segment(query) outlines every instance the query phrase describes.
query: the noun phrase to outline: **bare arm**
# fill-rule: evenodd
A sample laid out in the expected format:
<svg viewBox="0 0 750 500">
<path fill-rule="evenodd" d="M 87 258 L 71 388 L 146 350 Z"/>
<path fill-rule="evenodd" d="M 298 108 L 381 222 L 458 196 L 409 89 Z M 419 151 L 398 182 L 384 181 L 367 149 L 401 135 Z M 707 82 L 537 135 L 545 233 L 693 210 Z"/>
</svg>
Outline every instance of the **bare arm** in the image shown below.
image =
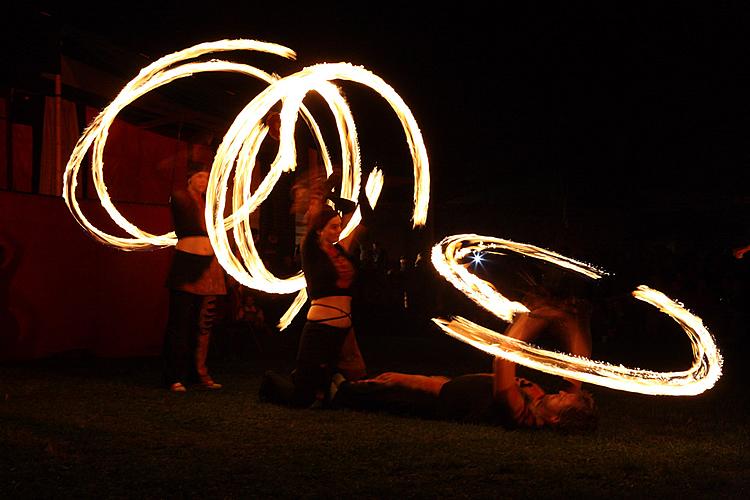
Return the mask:
<svg viewBox="0 0 750 500">
<path fill-rule="evenodd" d="M 591 312 L 589 304 L 584 302 L 578 302 L 575 307 L 567 308 L 544 307 L 532 312 L 532 315 L 538 315 L 549 319 L 550 331 L 558 337 L 562 343 L 563 347 L 567 352 L 576 356 L 590 357 L 592 348 L 591 340 L 590 321 Z M 565 378 L 569 385 L 569 390 L 576 391 L 580 390 L 582 383 L 578 380 Z"/>
<path fill-rule="evenodd" d="M 367 227 L 372 225 L 374 215 L 373 210 L 365 193 L 364 185 L 360 190 L 357 205 L 347 200 L 345 200 L 352 204 L 351 212 L 346 214 L 344 217 L 343 224 L 346 225 L 358 206 L 360 210 L 361 222 L 346 238 L 339 242 L 346 251 L 349 252 L 351 247 L 362 235 L 366 230 Z"/>
<path fill-rule="evenodd" d="M 347 252 L 351 252 L 351 248 L 361 237 L 365 230 L 362 224 L 360 224 L 352 230 L 352 231 L 347 237 L 342 239 L 338 242 Z M 351 217 L 351 214 L 347 214 L 342 221 L 342 225 L 345 226 L 348 222 Z"/>
<path fill-rule="evenodd" d="M 377 383 L 382 384 L 388 387 L 402 387 L 420 391 L 435 395 L 439 395 L 442 386 L 450 380 L 449 378 L 440 376 L 430 376 L 392 372 L 387 372 L 370 379 L 361 380 L 353 383 Z"/>
<path fill-rule="evenodd" d="M 561 324 L 563 330 L 561 333 L 567 347 L 568 352 L 574 355 L 579 356 L 590 357 L 592 349 L 590 323 L 591 312 L 587 304 L 578 308 L 575 314 L 567 316 Z"/>
<path fill-rule="evenodd" d="M 516 418 L 523 412 L 525 404 L 522 394 L 515 381 L 516 369 L 516 364 L 501 357 L 495 357 L 493 364 L 493 391 L 495 399 L 506 406 L 510 411 L 511 415 Z M 528 342 L 537 337 L 548 325 L 548 320 L 527 314 L 522 314 L 508 328 L 505 333 L 509 337 Z"/>
</svg>

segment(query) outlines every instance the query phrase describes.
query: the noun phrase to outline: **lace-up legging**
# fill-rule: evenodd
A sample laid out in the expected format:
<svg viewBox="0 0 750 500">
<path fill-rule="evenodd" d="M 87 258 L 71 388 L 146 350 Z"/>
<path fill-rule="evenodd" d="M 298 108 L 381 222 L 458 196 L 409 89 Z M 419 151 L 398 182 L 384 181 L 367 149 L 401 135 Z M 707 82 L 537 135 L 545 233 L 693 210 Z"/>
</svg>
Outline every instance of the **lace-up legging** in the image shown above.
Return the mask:
<svg viewBox="0 0 750 500">
<path fill-rule="evenodd" d="M 211 332 L 217 316 L 217 296 L 213 295 L 201 296 L 178 290 L 170 290 L 170 305 L 164 347 L 165 373 L 165 382 L 170 385 L 176 382 L 186 383 L 189 379 L 196 376 L 201 380 L 209 376 L 206 363 Z"/>
</svg>

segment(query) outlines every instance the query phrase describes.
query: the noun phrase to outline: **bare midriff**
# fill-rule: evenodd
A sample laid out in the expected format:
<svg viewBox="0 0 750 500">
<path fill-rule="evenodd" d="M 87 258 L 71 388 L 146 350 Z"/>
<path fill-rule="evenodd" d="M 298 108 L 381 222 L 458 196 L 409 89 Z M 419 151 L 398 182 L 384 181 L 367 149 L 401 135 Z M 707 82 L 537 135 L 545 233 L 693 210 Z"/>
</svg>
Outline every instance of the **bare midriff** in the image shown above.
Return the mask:
<svg viewBox="0 0 750 500">
<path fill-rule="evenodd" d="M 207 236 L 188 236 L 179 239 L 175 248 L 181 251 L 197 255 L 213 255 L 214 252 L 209 239 Z"/>
<path fill-rule="evenodd" d="M 351 316 L 345 316 L 345 314 L 351 315 L 351 304 L 352 298 L 349 296 L 328 296 L 313 299 L 307 314 L 307 319 L 313 321 L 335 327 L 340 328 L 347 328 L 352 326 Z M 338 318 L 336 319 L 328 319 L 330 318 Z"/>
</svg>

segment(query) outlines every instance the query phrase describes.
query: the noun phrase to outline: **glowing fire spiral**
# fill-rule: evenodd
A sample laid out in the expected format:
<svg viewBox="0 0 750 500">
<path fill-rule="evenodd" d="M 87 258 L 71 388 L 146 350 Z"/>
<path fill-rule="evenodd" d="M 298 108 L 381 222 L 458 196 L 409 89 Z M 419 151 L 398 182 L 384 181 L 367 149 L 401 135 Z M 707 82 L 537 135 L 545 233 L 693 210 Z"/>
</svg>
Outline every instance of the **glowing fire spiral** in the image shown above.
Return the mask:
<svg viewBox="0 0 750 500">
<path fill-rule="evenodd" d="M 394 90 L 381 79 L 363 68 L 344 63 L 315 65 L 283 79 L 248 65 L 218 60 L 179 63 L 210 53 L 237 50 L 256 50 L 294 59 L 294 52 L 284 46 L 250 40 L 223 40 L 200 44 L 163 57 L 142 70 L 94 120 L 83 133 L 72 153 L 64 174 L 63 197 L 76 221 L 97 240 L 124 250 L 147 250 L 174 245 L 177 241 L 173 232 L 161 235 L 147 233 L 125 219 L 110 201 L 104 181 L 103 154 L 109 128 L 120 111 L 136 99 L 169 82 L 201 72 L 225 71 L 249 75 L 267 82 L 269 86 L 248 104 L 231 125 L 216 154 L 209 179 L 205 217 L 208 235 L 218 260 L 230 275 L 246 286 L 274 293 L 300 292 L 279 324 L 283 329 L 306 302 L 305 281 L 301 273 L 285 280 L 275 277 L 264 266 L 253 245 L 248 217 L 268 196 L 282 173 L 295 168 L 296 156 L 293 133 L 300 112 L 318 142 L 325 169 L 330 176 L 332 166 L 319 126 L 301 103 L 307 92 L 314 91 L 321 95 L 335 116 L 342 154 L 342 197 L 356 199 L 361 188 L 361 168 L 356 129 L 349 107 L 331 80 L 349 80 L 371 87 L 391 105 L 402 124 L 413 160 L 415 181 L 413 222 L 415 226 L 425 224 L 429 199 L 429 169 L 426 149 L 417 124 L 407 106 Z M 447 333 L 482 350 L 543 371 L 618 389 L 649 394 L 697 394 L 713 386 L 721 373 L 721 357 L 710 335 L 698 318 L 656 290 L 641 286 L 632 295 L 664 311 L 682 326 L 693 343 L 694 362 L 690 369 L 682 372 L 653 372 L 622 367 L 539 349 L 475 324 L 463 318 L 433 320 Z M 596 268 L 530 245 L 474 235 L 458 235 L 444 240 L 433 249 L 432 261 L 438 271 L 473 300 L 508 322 L 516 314 L 529 311 L 523 304 L 506 299 L 488 283 L 471 274 L 458 262 L 471 251 L 499 248 L 545 260 L 597 280 L 603 273 Z M 93 226 L 83 214 L 75 197 L 78 173 L 83 157 L 92 148 L 92 171 L 95 188 L 102 205 L 116 224 L 133 238 L 124 238 L 108 234 Z M 267 133 L 262 117 L 279 101 L 283 101 L 279 150 L 268 174 L 254 193 L 250 190 L 250 181 L 258 150 Z M 383 182 L 383 173 L 375 168 L 366 182 L 366 194 L 375 207 Z M 231 215 L 224 219 L 229 174 L 235 170 Z M 359 223 L 361 215 L 357 212 L 342 233 L 343 238 Z M 232 253 L 227 233 L 231 229 L 241 260 Z"/>
<path fill-rule="evenodd" d="M 280 327 L 286 327 L 306 300 L 305 281 L 301 273 L 286 279 L 279 279 L 267 270 L 254 247 L 248 217 L 268 196 L 283 172 L 293 170 L 296 165 L 294 126 L 300 112 L 316 138 L 327 174 L 332 174 L 332 166 L 319 127 L 301 101 L 309 91 L 314 91 L 321 95 L 335 116 L 342 153 L 342 182 L 340 194 L 343 198 L 356 199 L 361 187 L 361 170 L 359 149 L 354 119 L 345 100 L 331 80 L 350 80 L 372 88 L 390 104 L 402 124 L 413 160 L 415 181 L 413 222 L 415 226 L 425 224 L 429 199 L 429 165 L 425 146 L 418 126 L 410 110 L 394 90 L 380 78 L 363 68 L 344 63 L 315 65 L 283 79 L 248 65 L 218 60 L 179 63 L 213 52 L 240 50 L 262 51 L 288 58 L 295 58 L 293 50 L 279 45 L 251 40 L 223 40 L 199 44 L 163 57 L 143 69 L 89 125 L 76 145 L 66 166 L 63 181 L 63 198 L 77 222 L 98 241 L 125 250 L 149 250 L 177 244 L 174 232 L 161 235 L 148 234 L 124 218 L 111 202 L 104 181 L 103 154 L 109 128 L 120 111 L 135 100 L 154 89 L 180 78 L 203 72 L 223 71 L 245 74 L 266 81 L 270 85 L 249 103 L 237 117 L 224 138 L 215 156 L 206 195 L 206 223 L 208 236 L 218 260 L 228 273 L 245 286 L 273 293 L 300 293 L 280 322 Z M 92 225 L 81 211 L 75 196 L 79 166 L 92 145 L 92 176 L 101 204 L 115 223 L 133 238 L 124 238 L 108 234 Z M 257 153 L 267 133 L 263 118 L 278 101 L 282 102 L 279 150 L 268 174 L 255 192 L 251 192 L 250 183 Z M 366 184 L 366 194 L 374 208 L 383 184 L 383 173 L 374 168 Z M 225 220 L 224 215 L 229 174 L 234 168 L 233 211 Z M 342 232 L 342 238 L 349 234 L 362 219 L 358 210 Z M 231 228 L 242 262 L 232 252 L 226 231 Z"/>
<path fill-rule="evenodd" d="M 446 333 L 483 351 L 544 372 L 625 391 L 659 395 L 697 395 L 712 387 L 721 376 L 722 358 L 711 335 L 704 326 L 701 319 L 688 311 L 680 304 L 658 291 L 642 285 L 631 293 L 635 298 L 652 305 L 675 320 L 687 334 L 692 344 L 693 364 L 688 370 L 673 372 L 656 372 L 613 365 L 603 362 L 541 349 L 530 344 L 501 334 L 460 317 L 449 320 L 438 318 L 432 320 Z M 468 234 L 449 236 L 433 247 L 431 259 L 438 272 L 475 302 L 505 321 L 512 321 L 514 315 L 530 311 L 523 304 L 509 300 L 501 294 L 489 283 L 470 273 L 460 261 L 473 252 L 500 249 L 518 253 L 563 267 L 593 279 L 600 279 L 604 273 L 594 267 L 534 246 L 491 237 Z"/>
</svg>

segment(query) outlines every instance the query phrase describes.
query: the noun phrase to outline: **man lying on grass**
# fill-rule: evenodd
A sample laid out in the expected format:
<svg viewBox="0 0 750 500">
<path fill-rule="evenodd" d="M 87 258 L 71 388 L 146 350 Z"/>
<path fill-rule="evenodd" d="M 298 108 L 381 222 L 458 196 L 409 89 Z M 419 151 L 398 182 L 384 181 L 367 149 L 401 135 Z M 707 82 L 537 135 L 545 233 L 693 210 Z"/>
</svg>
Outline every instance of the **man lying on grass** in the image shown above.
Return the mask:
<svg viewBox="0 0 750 500">
<path fill-rule="evenodd" d="M 581 389 L 579 381 L 568 380 L 565 389 L 553 394 L 546 393 L 535 383 L 516 377 L 516 364 L 496 356 L 493 365 L 493 373 L 464 375 L 454 378 L 388 372 L 372 378 L 354 382 L 342 382 L 335 394 L 334 406 L 365 410 L 382 411 L 466 422 L 497 424 L 510 428 L 537 428 L 548 427 L 570 431 L 582 431 L 595 429 L 597 420 L 595 404 L 591 395 Z M 591 348 L 589 324 L 589 312 L 586 306 L 577 301 L 566 301 L 553 304 L 547 302 L 520 316 L 508 327 L 506 335 L 528 342 L 544 331 L 558 334 L 571 354 L 589 356 Z"/>
</svg>

